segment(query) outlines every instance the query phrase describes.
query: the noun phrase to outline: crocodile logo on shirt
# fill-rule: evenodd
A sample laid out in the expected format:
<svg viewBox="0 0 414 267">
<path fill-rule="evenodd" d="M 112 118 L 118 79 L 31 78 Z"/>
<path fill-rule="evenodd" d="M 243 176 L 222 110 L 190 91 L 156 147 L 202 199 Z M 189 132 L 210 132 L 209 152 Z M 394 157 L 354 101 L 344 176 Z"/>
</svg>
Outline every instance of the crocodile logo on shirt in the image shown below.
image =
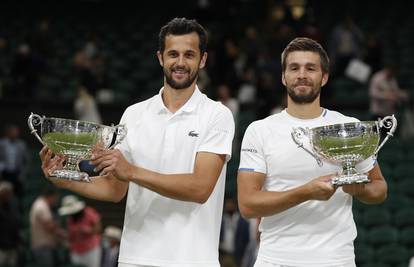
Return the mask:
<svg viewBox="0 0 414 267">
<path fill-rule="evenodd" d="M 188 136 L 193 137 L 198 137 L 199 135 L 199 133 L 198 133 L 193 130 L 189 132 L 188 135 Z"/>
</svg>

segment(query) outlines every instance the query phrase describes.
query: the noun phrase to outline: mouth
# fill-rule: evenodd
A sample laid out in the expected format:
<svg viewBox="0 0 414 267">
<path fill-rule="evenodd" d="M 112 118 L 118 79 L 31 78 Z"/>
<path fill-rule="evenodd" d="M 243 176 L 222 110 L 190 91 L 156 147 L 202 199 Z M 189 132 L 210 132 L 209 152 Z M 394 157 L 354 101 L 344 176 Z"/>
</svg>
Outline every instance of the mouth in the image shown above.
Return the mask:
<svg viewBox="0 0 414 267">
<path fill-rule="evenodd" d="M 302 91 L 305 90 L 306 90 L 312 87 L 311 85 L 305 84 L 298 84 L 300 85 L 296 85 L 294 88 Z"/>
<path fill-rule="evenodd" d="M 174 76 L 175 77 L 179 79 L 184 78 L 188 73 L 189 72 L 183 69 L 180 69 L 176 70 L 178 69 L 174 70 L 173 69 L 172 73 Z"/>
</svg>

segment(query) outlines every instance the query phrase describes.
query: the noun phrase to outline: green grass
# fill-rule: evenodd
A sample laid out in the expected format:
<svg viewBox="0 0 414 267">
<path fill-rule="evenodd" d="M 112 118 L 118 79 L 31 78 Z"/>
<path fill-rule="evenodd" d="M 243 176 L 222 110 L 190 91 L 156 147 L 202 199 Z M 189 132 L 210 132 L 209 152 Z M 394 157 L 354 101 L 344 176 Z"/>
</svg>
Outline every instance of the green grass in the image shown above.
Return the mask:
<svg viewBox="0 0 414 267">
<path fill-rule="evenodd" d="M 322 137 L 313 141 L 315 146 L 320 148 L 320 150 L 324 152 L 326 156 L 331 156 L 333 157 L 350 154 L 357 154 L 361 155 L 363 159 L 367 158 L 373 154 L 378 145 L 379 139 L 378 135 L 367 135 L 363 136 L 359 136 L 343 138 L 341 137 Z"/>
<path fill-rule="evenodd" d="M 97 133 L 69 133 L 51 132 L 53 133 L 48 133 L 43 136 L 43 140 L 48 147 L 55 153 L 64 153 L 64 151 L 87 151 L 91 149 L 93 145 L 97 143 L 98 139 Z"/>
</svg>

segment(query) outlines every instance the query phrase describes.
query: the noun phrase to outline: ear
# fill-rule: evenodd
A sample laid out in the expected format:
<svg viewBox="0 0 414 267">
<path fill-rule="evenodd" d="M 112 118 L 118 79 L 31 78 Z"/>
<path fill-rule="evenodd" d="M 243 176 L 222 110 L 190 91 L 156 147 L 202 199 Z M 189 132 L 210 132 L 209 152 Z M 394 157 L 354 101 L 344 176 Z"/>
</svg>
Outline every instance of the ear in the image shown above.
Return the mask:
<svg viewBox="0 0 414 267">
<path fill-rule="evenodd" d="M 157 56 L 160 66 L 164 67 L 163 66 L 163 57 L 161 52 L 159 51 L 157 51 Z"/>
<path fill-rule="evenodd" d="M 285 74 L 286 73 L 282 72 L 281 81 L 282 79 L 282 83 L 285 87 L 286 85 Z"/>
<path fill-rule="evenodd" d="M 322 79 L 321 87 L 322 87 L 327 83 L 329 78 L 329 74 L 328 73 L 324 73 Z"/>
<path fill-rule="evenodd" d="M 206 52 L 204 52 L 201 58 L 201 60 L 199 66 L 200 69 L 204 68 L 207 61 L 208 53 Z"/>
</svg>

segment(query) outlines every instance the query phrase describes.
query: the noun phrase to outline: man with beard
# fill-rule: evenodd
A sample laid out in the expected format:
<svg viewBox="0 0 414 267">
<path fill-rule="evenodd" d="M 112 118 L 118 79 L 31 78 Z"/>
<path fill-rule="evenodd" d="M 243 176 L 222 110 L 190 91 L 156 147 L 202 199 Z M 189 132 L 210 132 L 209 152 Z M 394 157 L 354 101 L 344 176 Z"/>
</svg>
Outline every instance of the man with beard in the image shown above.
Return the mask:
<svg viewBox="0 0 414 267">
<path fill-rule="evenodd" d="M 355 267 L 353 241 L 357 235 L 352 213 L 352 201 L 353 197 L 366 204 L 380 203 L 386 199 L 387 186 L 376 161 L 372 157 L 357 165 L 358 172 L 367 172 L 372 183 L 345 185 L 337 189 L 330 181 L 341 168 L 327 161 L 320 168 L 312 156 L 302 151 L 291 138 L 291 132 L 294 127 L 313 127 L 338 123 L 354 122 L 358 119 L 345 116 L 337 112 L 320 107 L 320 89 L 328 82 L 329 58 L 319 43 L 307 38 L 297 38 L 289 43 L 282 54 L 282 82 L 286 86 L 288 95 L 287 108 L 279 113 L 252 123 L 247 129 L 243 139 L 238 177 L 238 197 L 241 214 L 246 217 L 262 217 L 259 229 L 261 233 L 260 246 L 255 267 L 305 266 L 332 267 Z"/>
<path fill-rule="evenodd" d="M 141 266 L 219 267 L 218 256 L 219 236 L 224 193 L 226 165 L 231 155 L 231 146 L 234 133 L 234 121 L 229 109 L 220 103 L 211 100 L 199 90 L 196 84 L 199 69 L 204 68 L 207 58 L 206 46 L 207 42 L 206 30 L 195 21 L 182 18 L 175 18 L 162 28 L 159 35 L 159 50 L 156 54 L 164 72 L 164 85 L 158 94 L 147 100 L 128 107 L 121 118 L 121 123 L 126 125 L 128 132 L 126 137 L 116 150 L 96 150 L 91 160 L 100 176 L 92 178 L 92 182 L 88 184 L 63 180 L 51 179 L 56 185 L 76 192 L 84 196 L 100 200 L 119 201 L 127 194 L 126 210 L 118 266 L 122 267 Z M 43 148 L 40 154 L 44 173 L 48 178 L 53 170 L 60 168 L 64 158 L 52 155 L 49 149 Z"/>
</svg>

